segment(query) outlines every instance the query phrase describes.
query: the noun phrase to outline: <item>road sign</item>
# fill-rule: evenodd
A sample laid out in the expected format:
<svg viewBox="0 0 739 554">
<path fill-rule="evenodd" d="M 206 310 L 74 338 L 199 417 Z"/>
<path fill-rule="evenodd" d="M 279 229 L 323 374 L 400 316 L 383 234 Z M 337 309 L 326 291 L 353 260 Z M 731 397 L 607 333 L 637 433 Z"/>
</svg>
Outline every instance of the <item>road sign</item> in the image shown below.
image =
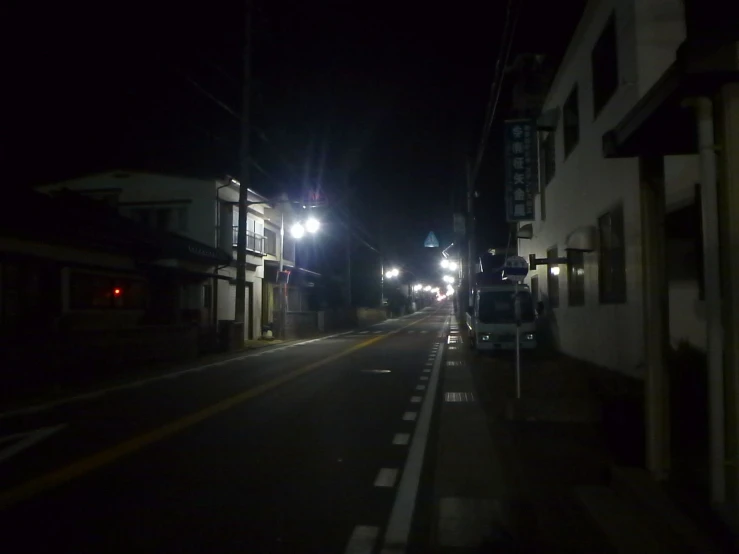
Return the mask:
<svg viewBox="0 0 739 554">
<path fill-rule="evenodd" d="M 510 256 L 505 260 L 503 271 L 503 279 L 518 282 L 522 282 L 528 273 L 529 269 L 528 263 L 523 257 L 517 256 Z"/>
<path fill-rule="evenodd" d="M 431 248 L 439 247 L 439 242 L 436 236 L 432 230 L 428 235 L 424 242 L 424 247 Z"/>
<path fill-rule="evenodd" d="M 538 178 L 538 159 L 536 135 L 536 121 L 527 119 L 504 121 L 505 133 L 505 190 L 507 221 L 534 221 L 534 196 L 537 190 Z"/>
</svg>

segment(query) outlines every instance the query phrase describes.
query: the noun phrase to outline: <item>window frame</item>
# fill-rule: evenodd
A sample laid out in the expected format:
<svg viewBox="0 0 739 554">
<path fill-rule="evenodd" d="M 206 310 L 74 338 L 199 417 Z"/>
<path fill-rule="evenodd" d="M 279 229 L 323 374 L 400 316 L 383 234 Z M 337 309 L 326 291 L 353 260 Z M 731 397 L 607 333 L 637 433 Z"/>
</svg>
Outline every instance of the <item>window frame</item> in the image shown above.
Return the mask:
<svg viewBox="0 0 739 554">
<path fill-rule="evenodd" d="M 591 65 L 593 100 L 593 119 L 596 119 L 614 96 L 619 87 L 620 76 L 619 72 L 618 39 L 616 24 L 616 15 L 613 11 L 608 18 L 591 52 Z M 612 53 L 608 47 L 612 44 Z"/>
<path fill-rule="evenodd" d="M 68 291 L 69 297 L 69 311 L 76 312 L 107 311 L 142 311 L 146 310 L 148 299 L 147 285 L 145 280 L 132 276 L 127 276 L 88 271 L 71 270 L 69 274 Z M 120 298 L 121 302 L 117 302 L 112 295 L 108 302 L 98 303 L 95 298 L 96 290 L 120 288 L 132 290 L 135 286 L 139 288 L 139 300 L 132 304 L 127 302 L 127 298 L 135 298 L 135 296 L 125 295 Z M 89 288 L 87 293 L 89 297 L 87 301 L 80 302 L 78 291 L 85 287 Z M 76 279 L 83 279 L 82 283 Z"/>
<path fill-rule="evenodd" d="M 580 307 L 585 305 L 586 298 L 585 267 L 585 259 L 584 252 L 580 250 L 567 250 L 567 256 L 568 260 L 567 267 L 568 295 L 568 306 L 575 307 Z M 581 273 L 577 272 L 581 269 Z"/>
<path fill-rule="evenodd" d="M 563 141 L 564 157 L 565 161 L 579 145 L 580 131 L 579 92 L 579 86 L 576 82 L 572 88 L 565 101 L 562 108 L 563 132 Z M 575 125 L 571 124 L 568 120 L 568 110 L 571 110 L 574 106 L 574 112 Z M 574 133 L 571 132 L 574 128 Z"/>
<path fill-rule="evenodd" d="M 627 302 L 625 227 L 623 204 L 620 204 L 601 214 L 598 218 L 599 258 L 598 262 L 599 302 L 603 304 L 623 304 Z M 620 237 L 615 237 L 622 244 L 617 249 L 609 245 L 614 244 L 614 236 L 618 233 L 614 230 L 614 225 L 620 228 Z M 604 226 L 607 217 L 609 226 L 606 233 Z"/>
</svg>

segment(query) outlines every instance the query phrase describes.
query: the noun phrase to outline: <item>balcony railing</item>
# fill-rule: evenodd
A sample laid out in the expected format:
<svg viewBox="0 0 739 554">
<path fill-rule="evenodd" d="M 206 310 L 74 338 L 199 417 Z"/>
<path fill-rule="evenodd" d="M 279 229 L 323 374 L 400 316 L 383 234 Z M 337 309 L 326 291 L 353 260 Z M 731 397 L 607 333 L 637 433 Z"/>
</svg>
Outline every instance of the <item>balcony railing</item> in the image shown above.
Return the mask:
<svg viewBox="0 0 739 554">
<path fill-rule="evenodd" d="M 246 250 L 259 255 L 265 255 L 265 237 L 252 231 L 246 231 Z M 236 248 L 238 239 L 238 230 L 237 226 L 233 226 L 233 247 Z"/>
</svg>

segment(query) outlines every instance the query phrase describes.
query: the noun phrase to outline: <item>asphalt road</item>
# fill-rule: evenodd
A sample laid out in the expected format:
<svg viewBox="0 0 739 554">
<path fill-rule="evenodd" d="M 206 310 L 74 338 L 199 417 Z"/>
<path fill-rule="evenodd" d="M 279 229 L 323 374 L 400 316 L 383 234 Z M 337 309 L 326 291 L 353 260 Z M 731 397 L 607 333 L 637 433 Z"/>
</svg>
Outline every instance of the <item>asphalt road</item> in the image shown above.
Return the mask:
<svg viewBox="0 0 739 554">
<path fill-rule="evenodd" d="M 150 552 L 367 553 L 385 551 L 397 542 L 399 552 L 406 550 L 403 540 L 410 533 L 419 484 L 433 410 L 449 307 L 443 306 L 358 331 L 309 342 L 264 348 L 234 360 L 180 369 L 161 376 L 21 412 L 0 414 L 0 546 L 7 553 L 73 552 L 77 553 Z"/>
</svg>

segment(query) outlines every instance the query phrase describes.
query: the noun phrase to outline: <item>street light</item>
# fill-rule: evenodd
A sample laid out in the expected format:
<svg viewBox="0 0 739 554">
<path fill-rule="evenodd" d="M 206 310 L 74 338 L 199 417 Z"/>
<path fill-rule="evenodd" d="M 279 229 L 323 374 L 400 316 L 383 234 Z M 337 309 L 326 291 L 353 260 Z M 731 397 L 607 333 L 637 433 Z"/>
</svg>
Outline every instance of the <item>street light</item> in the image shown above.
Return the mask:
<svg viewBox="0 0 739 554">
<path fill-rule="evenodd" d="M 430 292 L 432 289 L 432 287 L 427 285 L 422 289 L 426 292 Z"/>
<path fill-rule="evenodd" d="M 453 277 L 449 275 L 445 275 L 443 278 L 444 282 L 445 282 L 449 284 L 453 284 L 455 280 L 454 277 Z"/>
<path fill-rule="evenodd" d="M 449 260 L 445 258 L 441 262 L 441 267 L 445 269 L 448 268 L 449 268 L 450 264 Z"/>
<path fill-rule="evenodd" d="M 456 271 L 458 268 L 458 264 L 455 262 L 449 262 L 448 265 L 448 269 L 452 271 Z"/>
<path fill-rule="evenodd" d="M 305 234 L 305 230 L 304 226 L 300 223 L 296 223 L 292 225 L 291 230 L 291 236 L 294 238 L 298 239 L 302 238 Z"/>
<path fill-rule="evenodd" d="M 320 222 L 315 218 L 311 217 L 306 222 L 305 226 L 306 230 L 310 233 L 315 233 L 319 230 L 320 226 Z"/>
<path fill-rule="evenodd" d="M 414 292 L 418 292 L 422 290 L 423 289 L 423 285 L 421 284 L 417 284 L 413 286 L 413 290 Z"/>
<path fill-rule="evenodd" d="M 320 223 L 317 219 L 313 218 L 309 218 L 305 224 L 298 222 L 294 223 L 291 228 L 291 234 L 293 238 L 299 239 L 303 237 L 306 232 L 313 234 L 317 232 L 320 227 Z"/>
</svg>

